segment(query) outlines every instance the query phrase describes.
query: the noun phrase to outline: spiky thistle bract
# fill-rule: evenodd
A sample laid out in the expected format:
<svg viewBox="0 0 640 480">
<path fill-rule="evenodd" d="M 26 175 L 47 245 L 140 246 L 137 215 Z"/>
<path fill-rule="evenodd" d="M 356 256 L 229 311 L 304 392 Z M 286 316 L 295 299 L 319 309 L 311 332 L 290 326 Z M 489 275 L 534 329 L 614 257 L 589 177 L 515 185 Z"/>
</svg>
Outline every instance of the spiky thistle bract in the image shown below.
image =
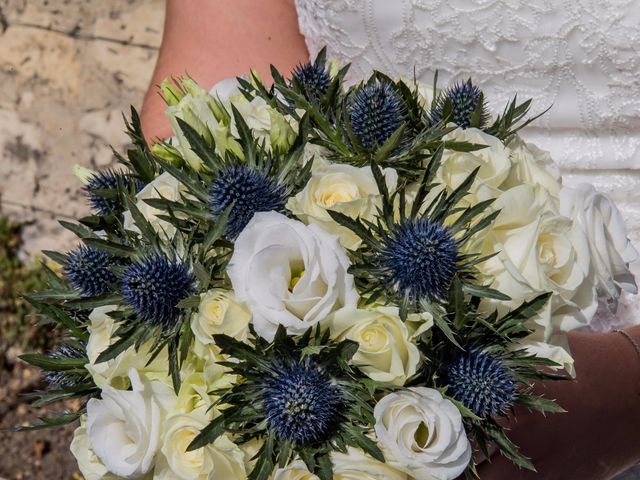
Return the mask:
<svg viewBox="0 0 640 480">
<path fill-rule="evenodd" d="M 242 444 L 254 439 L 261 439 L 263 443 L 256 457 L 256 463 L 249 476 L 249 480 L 268 480 L 276 466 L 284 467 L 295 457 L 301 458 L 310 470 L 323 480 L 334 478 L 330 455 L 336 448 L 345 449 L 349 446 L 360 448 L 378 460 L 385 461 L 381 451 L 367 435 L 374 422 L 372 403 L 378 385 L 348 363 L 357 349 L 357 344 L 350 341 L 335 342 L 329 339 L 329 331 L 309 330 L 299 337 L 288 337 L 284 328 L 280 326 L 272 343 L 257 336 L 251 343 L 244 343 L 224 335 L 214 335 L 215 343 L 230 360 L 222 363 L 241 379 L 233 386 L 214 392 L 219 396 L 218 405 L 224 405 L 224 414 L 216 417 L 194 440 L 187 450 L 195 450 L 215 441 L 217 437 L 226 432 L 235 436 L 237 443 Z"/>
</svg>

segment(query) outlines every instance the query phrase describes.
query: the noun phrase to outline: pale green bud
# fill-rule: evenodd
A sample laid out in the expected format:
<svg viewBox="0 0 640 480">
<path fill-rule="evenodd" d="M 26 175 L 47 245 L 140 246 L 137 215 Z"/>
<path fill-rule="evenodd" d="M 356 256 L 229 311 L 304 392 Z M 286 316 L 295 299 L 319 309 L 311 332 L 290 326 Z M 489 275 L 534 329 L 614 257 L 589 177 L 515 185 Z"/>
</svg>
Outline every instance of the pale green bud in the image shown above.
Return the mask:
<svg viewBox="0 0 640 480">
<path fill-rule="evenodd" d="M 164 79 L 160 86 L 160 92 L 166 104 L 170 106 L 178 104 L 181 99 L 183 98 L 184 94 L 178 87 L 175 83 L 168 79 Z"/>
<path fill-rule="evenodd" d="M 271 123 L 271 127 L 269 131 L 270 141 L 271 146 L 274 151 L 287 152 L 295 140 L 296 136 L 296 133 L 287 120 L 282 114 L 273 109 L 269 109 L 269 114 Z"/>
<path fill-rule="evenodd" d="M 184 162 L 181 156 L 179 151 L 174 147 L 166 143 L 154 143 L 151 148 L 151 152 L 156 156 L 178 167 L 180 167 Z"/>
</svg>

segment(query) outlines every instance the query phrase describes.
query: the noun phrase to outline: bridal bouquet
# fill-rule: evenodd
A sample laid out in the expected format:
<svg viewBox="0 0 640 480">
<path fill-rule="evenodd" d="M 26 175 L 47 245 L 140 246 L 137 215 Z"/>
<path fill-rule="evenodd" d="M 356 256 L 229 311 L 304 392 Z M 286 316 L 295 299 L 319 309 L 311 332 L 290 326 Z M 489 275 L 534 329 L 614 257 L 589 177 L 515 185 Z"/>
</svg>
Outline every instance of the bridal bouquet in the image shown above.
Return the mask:
<svg viewBox="0 0 640 480">
<path fill-rule="evenodd" d="M 559 173 L 548 154 L 520 139 L 516 132 L 527 124 L 530 102 L 512 102 L 496 117 L 488 113 L 483 93 L 469 81 L 441 89 L 378 74 L 348 89 L 343 83 L 347 69 L 325 61 L 324 51 L 313 63 L 299 66 L 288 80 L 273 69 L 274 86 L 266 87 L 255 74 L 221 83 L 209 94 L 189 78 L 165 82 L 161 88 L 175 137 L 147 147 L 135 111 L 126 125 L 134 147 L 125 157 L 115 153 L 122 168 L 97 172 L 78 169 L 94 213 L 76 223 L 60 222 L 79 237 L 79 248 L 67 253 L 45 252 L 61 269 L 48 269 L 50 289 L 27 297 L 51 323 L 67 332 L 65 344 L 45 355 L 24 355 L 23 359 L 46 370 L 47 391 L 36 392 L 38 405 L 79 397 L 81 409 L 43 420 L 36 428 L 80 421 L 71 448 L 86 479 L 142 478 L 165 479 L 452 479 L 476 474 L 471 444 L 486 455 L 491 444 L 520 467 L 535 468 L 497 422 L 517 405 L 544 412 L 562 411 L 555 402 L 532 393 L 532 382 L 568 377 L 574 370 L 563 332 L 590 323 L 601 296 L 613 307 L 622 290 L 636 291 L 628 265 L 636 256 L 615 205 L 591 187 L 562 188 Z"/>
</svg>

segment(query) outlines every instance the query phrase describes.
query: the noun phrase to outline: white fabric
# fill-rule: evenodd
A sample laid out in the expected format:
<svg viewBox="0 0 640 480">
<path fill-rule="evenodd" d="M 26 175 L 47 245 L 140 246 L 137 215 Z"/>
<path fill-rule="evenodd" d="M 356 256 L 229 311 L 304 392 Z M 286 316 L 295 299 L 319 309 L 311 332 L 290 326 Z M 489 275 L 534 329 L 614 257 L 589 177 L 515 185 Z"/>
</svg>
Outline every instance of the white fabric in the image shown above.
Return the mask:
<svg viewBox="0 0 640 480">
<path fill-rule="evenodd" d="M 517 92 L 521 99 L 532 98 L 534 114 L 552 106 L 549 112 L 525 130 L 524 137 L 550 152 L 562 169 L 567 185 L 587 181 L 610 195 L 618 205 L 629 226 L 631 240 L 640 247 L 640 0 L 296 0 L 300 26 L 312 57 L 326 44 L 329 57 L 353 63 L 347 80 L 354 83 L 375 69 L 410 79 L 415 75 L 421 82 L 432 83 L 435 69 L 439 70 L 439 86 L 470 77 L 484 90 L 493 112 L 498 113 Z M 640 323 L 640 302 L 637 297 L 625 296 L 616 319 L 608 318 L 595 328 L 606 328 L 609 323 Z M 640 276 L 640 265 L 634 265 L 634 273 Z"/>
</svg>

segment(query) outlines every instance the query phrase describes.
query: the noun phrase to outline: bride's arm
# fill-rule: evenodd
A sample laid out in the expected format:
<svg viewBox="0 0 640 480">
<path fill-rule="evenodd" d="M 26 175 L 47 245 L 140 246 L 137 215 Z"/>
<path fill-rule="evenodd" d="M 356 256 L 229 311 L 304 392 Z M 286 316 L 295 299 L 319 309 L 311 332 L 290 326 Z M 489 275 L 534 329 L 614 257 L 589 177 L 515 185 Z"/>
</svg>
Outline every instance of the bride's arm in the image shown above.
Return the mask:
<svg viewBox="0 0 640 480">
<path fill-rule="evenodd" d="M 163 39 L 156 65 L 141 111 L 143 129 L 148 139 L 170 135 L 169 124 L 163 113 L 165 105 L 157 93 L 157 87 L 165 78 L 188 74 L 206 88 L 222 79 L 248 72 L 249 68 L 255 68 L 263 78 L 269 78 L 269 63 L 273 64 L 283 72 L 288 72 L 297 64 L 308 59 L 306 47 L 298 28 L 294 0 L 167 0 Z"/>
<path fill-rule="evenodd" d="M 544 416 L 517 409 L 515 419 L 511 420 L 509 436 L 521 449 L 524 454 L 531 457 L 539 473 L 521 470 L 499 455 L 492 456 L 491 463 L 483 462 L 479 468 L 480 479 L 485 480 L 559 479 L 604 480 L 640 461 L 640 358 L 632 343 L 620 333 L 593 334 L 572 332 L 569 336 L 570 347 L 575 360 L 577 376 L 575 381 L 550 382 L 535 387 L 536 391 L 548 398 L 555 399 L 568 412 Z M 626 331 L 640 343 L 640 325 Z"/>
</svg>

